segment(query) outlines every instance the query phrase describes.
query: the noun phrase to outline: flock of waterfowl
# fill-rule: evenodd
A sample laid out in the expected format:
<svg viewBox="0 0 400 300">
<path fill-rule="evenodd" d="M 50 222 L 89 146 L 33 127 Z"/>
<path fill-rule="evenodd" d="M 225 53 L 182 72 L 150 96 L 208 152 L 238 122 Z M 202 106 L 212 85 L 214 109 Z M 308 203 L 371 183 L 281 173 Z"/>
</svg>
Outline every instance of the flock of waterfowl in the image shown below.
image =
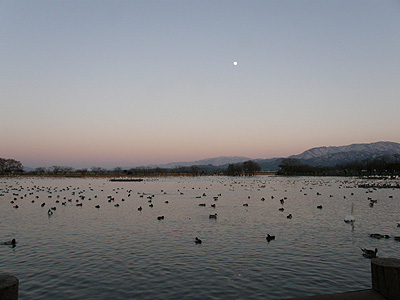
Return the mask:
<svg viewBox="0 0 400 300">
<path fill-rule="evenodd" d="M 3 196 L 12 193 L 13 198 L 10 202 L 14 209 L 19 209 L 18 200 L 29 198 L 34 198 L 30 201 L 33 205 L 40 201 L 40 207 L 44 208 L 49 207 L 46 214 L 50 217 L 54 215 L 57 209 L 57 205 L 66 206 L 67 204 L 71 205 L 75 204 L 76 207 L 82 207 L 84 202 L 93 200 L 98 198 L 98 194 L 91 197 L 86 196 L 87 191 L 93 193 L 95 189 L 90 186 L 88 190 L 70 186 L 61 189 L 36 185 L 29 187 L 24 187 L 17 182 L 15 185 L 8 182 L 1 182 L 5 186 L 0 189 L 0 201 Z M 114 195 L 107 195 L 107 203 L 113 203 L 115 207 L 119 207 L 121 203 L 114 203 L 116 194 L 124 192 L 127 198 L 131 197 L 133 193 L 133 189 L 126 189 L 118 187 L 113 189 Z M 154 205 L 153 202 L 154 194 L 147 194 L 143 192 L 137 192 L 140 198 L 147 197 L 148 207 L 153 209 Z M 377 256 L 378 249 L 372 250 L 361 248 L 363 257 L 372 258 Z M 345 216 L 344 221 L 347 223 L 354 223 L 356 219 L 354 215 L 354 204 L 351 205 L 351 214 Z M 368 236 L 377 239 L 387 239 L 392 237 L 386 234 L 373 233 Z M 285 210 L 284 205 L 288 197 L 284 197 L 279 200 L 280 206 L 279 211 L 283 212 Z M 369 206 L 372 207 L 379 201 L 368 196 Z M 275 240 L 275 236 L 268 233 L 265 237 L 268 243 Z M 5 245 L 16 246 L 16 239 L 1 243 Z M 209 215 L 209 219 L 217 219 L 218 215 L 216 212 Z M 202 240 L 197 237 L 193 240 L 195 244 L 202 244 Z M 211 198 L 216 202 L 223 195 L 219 194 L 213 197 Z M 156 219 L 160 221 L 165 219 L 165 215 L 159 215 Z M 287 220 L 293 218 L 292 212 L 286 215 Z M 368 186 L 368 193 L 372 193 L 374 186 Z M 195 199 L 201 199 L 207 195 L 203 192 L 202 196 L 196 196 Z M 101 205 L 97 203 L 92 206 L 97 209 L 100 209 Z M 201 202 L 197 206 L 206 207 L 207 203 Z M 141 211 L 144 209 L 141 204 L 136 210 Z M 315 207 L 320 210 L 324 207 L 320 204 Z M 259 184 L 258 188 L 265 188 L 265 184 Z M 43 193 L 47 193 L 47 200 L 43 199 Z M 242 207 L 249 207 L 249 203 L 245 202 Z M 400 242 L 400 236 L 395 236 L 394 239 Z M 209 207 L 216 208 L 216 204 L 212 203 Z M 179 196 L 184 194 L 180 189 L 178 191 Z M 126 198 L 119 198 L 120 202 L 124 202 Z M 262 197 L 260 201 L 266 201 L 266 197 Z M 271 194 L 270 199 L 274 200 L 275 196 Z M 104 193 L 104 189 L 100 189 L 99 193 Z M 321 196 L 321 193 L 317 192 L 316 197 Z M 167 194 L 163 189 L 160 194 Z M 400 221 L 396 224 L 400 228 Z M 168 199 L 163 203 L 168 204 Z M 300 192 L 304 193 L 302 188 Z M 69 193 L 69 197 L 65 195 Z M 333 195 L 328 196 L 333 198 Z M 393 196 L 388 197 L 393 199 Z"/>
</svg>

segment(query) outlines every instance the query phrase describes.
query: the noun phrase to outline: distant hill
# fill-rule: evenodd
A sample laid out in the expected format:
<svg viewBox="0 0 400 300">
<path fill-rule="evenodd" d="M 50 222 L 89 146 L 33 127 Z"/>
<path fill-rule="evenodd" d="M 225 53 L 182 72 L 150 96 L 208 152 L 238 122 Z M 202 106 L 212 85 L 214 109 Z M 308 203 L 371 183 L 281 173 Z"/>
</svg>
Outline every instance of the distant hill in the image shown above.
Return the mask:
<svg viewBox="0 0 400 300">
<path fill-rule="evenodd" d="M 170 169 L 168 168 L 183 167 L 189 167 L 194 165 L 201 166 L 205 166 L 210 165 L 218 167 L 234 163 L 240 163 L 246 161 L 251 160 L 251 158 L 236 156 L 221 156 L 223 157 L 211 158 L 189 162 L 175 162 L 161 165 L 157 165 L 157 167 Z"/>
<path fill-rule="evenodd" d="M 289 157 L 299 159 L 302 163 L 314 166 L 332 166 L 369 159 L 373 159 L 384 155 L 391 156 L 395 154 L 400 154 L 400 143 L 390 142 L 375 142 L 377 143 L 359 144 L 353 144 L 345 146 L 333 147 L 319 147 L 310 149 L 298 155 L 293 155 Z"/>
</svg>

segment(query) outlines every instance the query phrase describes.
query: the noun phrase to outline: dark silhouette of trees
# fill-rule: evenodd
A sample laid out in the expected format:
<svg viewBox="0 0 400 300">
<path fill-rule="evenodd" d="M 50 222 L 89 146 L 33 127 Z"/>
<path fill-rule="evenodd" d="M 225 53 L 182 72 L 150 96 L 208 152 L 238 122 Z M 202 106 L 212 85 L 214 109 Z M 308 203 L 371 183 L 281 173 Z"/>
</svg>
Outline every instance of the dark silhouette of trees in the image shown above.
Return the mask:
<svg viewBox="0 0 400 300">
<path fill-rule="evenodd" d="M 102 172 L 102 168 L 100 167 L 91 167 L 92 172 L 96 175 L 101 173 Z"/>
<path fill-rule="evenodd" d="M 229 164 L 227 169 L 226 174 L 229 176 L 238 176 L 243 175 L 243 172 L 241 164 Z"/>
<path fill-rule="evenodd" d="M 57 174 L 61 172 L 61 168 L 63 167 L 57 165 L 53 165 L 55 166 L 50 167 L 50 169 L 52 172 L 52 173 L 56 175 Z"/>
<path fill-rule="evenodd" d="M 122 172 L 122 168 L 117 166 L 117 167 L 114 168 L 114 173 L 117 174 L 121 174 Z"/>
<path fill-rule="evenodd" d="M 23 172 L 23 166 L 21 162 L 14 159 L 10 159 L 0 158 L 0 174 L 3 175 L 9 175 Z"/>
<path fill-rule="evenodd" d="M 260 171 L 261 169 L 258 163 L 250 160 L 242 163 L 233 164 L 229 164 L 227 169 L 226 171 L 226 175 L 231 176 L 239 176 L 243 175 L 248 176 L 252 176 L 256 174 L 256 172 Z"/>
<path fill-rule="evenodd" d="M 84 176 L 88 173 L 88 169 L 87 168 L 84 168 L 76 170 L 76 172 L 82 174 L 80 175 Z"/>
<path fill-rule="evenodd" d="M 257 172 L 261 170 L 260 166 L 255 162 L 251 160 L 245 162 L 243 162 L 242 167 L 243 171 L 246 176 L 254 176 L 256 173 Z"/>
<path fill-rule="evenodd" d="M 198 166 L 194 165 L 190 167 L 190 169 L 192 176 L 198 176 L 199 174 L 199 172 L 200 168 Z"/>
</svg>

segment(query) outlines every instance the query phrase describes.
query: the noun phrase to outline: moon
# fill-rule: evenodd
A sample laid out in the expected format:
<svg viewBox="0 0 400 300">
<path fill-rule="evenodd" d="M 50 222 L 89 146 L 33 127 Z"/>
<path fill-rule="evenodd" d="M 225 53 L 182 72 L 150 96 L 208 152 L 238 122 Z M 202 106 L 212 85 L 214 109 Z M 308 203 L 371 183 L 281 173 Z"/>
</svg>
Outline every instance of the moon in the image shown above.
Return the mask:
<svg viewBox="0 0 400 300">
<path fill-rule="evenodd" d="M 233 63 L 234 66 L 237 66 L 238 64 L 237 60 L 236 62 L 235 60 Z"/>
</svg>

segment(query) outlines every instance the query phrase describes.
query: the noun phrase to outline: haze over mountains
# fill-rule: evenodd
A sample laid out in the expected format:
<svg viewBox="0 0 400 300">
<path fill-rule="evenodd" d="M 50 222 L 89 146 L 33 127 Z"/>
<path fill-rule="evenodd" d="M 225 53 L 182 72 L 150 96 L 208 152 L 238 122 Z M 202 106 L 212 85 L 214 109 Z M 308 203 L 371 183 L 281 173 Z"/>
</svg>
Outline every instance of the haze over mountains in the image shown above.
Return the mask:
<svg viewBox="0 0 400 300">
<path fill-rule="evenodd" d="M 390 142 L 374 142 L 376 143 L 354 144 L 342 146 L 318 147 L 307 150 L 300 154 L 287 157 L 299 159 L 302 163 L 314 166 L 333 166 L 353 162 L 359 160 L 373 159 L 385 155 L 391 156 L 395 154 L 400 154 L 400 143 Z M 190 162 L 182 162 L 170 163 L 163 165 L 158 165 L 158 167 L 165 168 L 186 167 L 194 165 L 201 166 L 211 165 L 222 169 L 233 163 L 240 163 L 249 160 L 254 160 L 259 164 L 262 170 L 275 171 L 279 169 L 279 165 L 285 157 L 272 158 L 268 159 L 253 159 L 246 157 L 235 156 L 229 157 L 224 156 L 222 157 L 212 158 Z"/>
</svg>

